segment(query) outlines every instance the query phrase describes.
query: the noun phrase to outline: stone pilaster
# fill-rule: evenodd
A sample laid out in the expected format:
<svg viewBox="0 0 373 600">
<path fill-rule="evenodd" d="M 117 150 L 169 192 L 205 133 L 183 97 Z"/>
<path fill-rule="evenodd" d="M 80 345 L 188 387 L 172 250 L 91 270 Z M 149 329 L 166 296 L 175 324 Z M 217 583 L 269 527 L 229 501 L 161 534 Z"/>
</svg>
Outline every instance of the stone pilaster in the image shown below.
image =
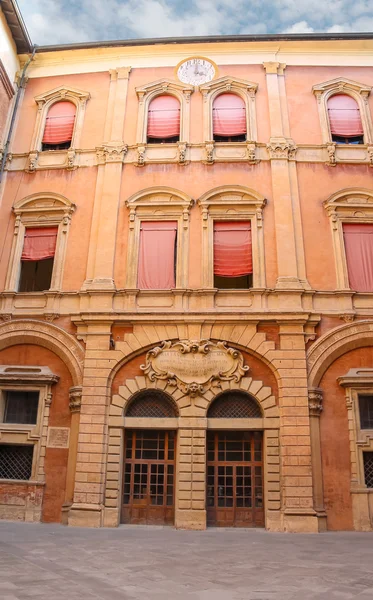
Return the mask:
<svg viewBox="0 0 373 600">
<path fill-rule="evenodd" d="M 114 279 L 114 265 L 118 211 L 123 165 L 123 161 L 128 149 L 123 140 L 123 134 L 130 67 L 123 67 L 109 72 L 111 78 L 105 128 L 106 142 L 100 147 L 96 149 L 98 169 L 90 240 L 86 279 L 82 289 L 90 289 L 109 290 L 115 288 Z"/>
<path fill-rule="evenodd" d="M 206 434 L 207 420 L 196 418 L 180 418 L 180 426 L 178 434 L 177 468 L 175 498 L 176 502 L 175 513 L 175 528 L 202 530 L 206 528 L 206 511 L 205 507 L 206 487 Z"/>
<path fill-rule="evenodd" d="M 327 529 L 326 516 L 324 505 L 324 501 L 321 452 L 320 426 L 320 417 L 322 410 L 323 393 L 321 389 L 317 388 L 311 388 L 308 393 L 310 425 L 311 445 L 312 467 L 313 488 L 314 508 L 317 514 L 319 522 L 319 530 L 323 531 Z"/>
<path fill-rule="evenodd" d="M 304 249 L 297 176 L 295 158 L 297 148 L 294 142 L 290 137 L 289 120 L 287 106 L 284 73 L 285 65 L 281 63 L 271 62 L 263 63 L 266 73 L 271 136 L 267 148 L 271 164 L 273 199 L 275 215 L 276 242 L 278 266 L 278 278 L 276 287 L 280 289 L 300 289 L 309 286 L 306 280 Z"/>
</svg>

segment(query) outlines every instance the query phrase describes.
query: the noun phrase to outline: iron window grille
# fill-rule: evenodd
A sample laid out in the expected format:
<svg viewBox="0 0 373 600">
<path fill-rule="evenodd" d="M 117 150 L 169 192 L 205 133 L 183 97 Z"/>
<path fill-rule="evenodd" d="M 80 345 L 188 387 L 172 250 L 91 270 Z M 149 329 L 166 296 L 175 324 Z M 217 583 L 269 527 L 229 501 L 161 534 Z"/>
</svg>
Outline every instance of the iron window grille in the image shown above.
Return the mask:
<svg viewBox="0 0 373 600">
<path fill-rule="evenodd" d="M 262 418 L 261 410 L 256 400 L 246 393 L 238 391 L 237 392 L 229 391 L 223 393 L 214 401 L 209 409 L 207 416 L 209 418 Z"/>
<path fill-rule="evenodd" d="M 32 473 L 33 451 L 33 445 L 0 445 L 0 479 L 29 480 Z"/>
<path fill-rule="evenodd" d="M 171 400 L 165 394 L 158 390 L 149 390 L 137 394 L 130 404 L 126 414 L 127 417 L 158 418 L 172 418 L 177 416 L 176 411 Z"/>
<path fill-rule="evenodd" d="M 365 483 L 368 489 L 369 488 L 373 488 L 373 452 L 365 452 L 363 453 L 364 461 L 364 471 Z"/>
</svg>

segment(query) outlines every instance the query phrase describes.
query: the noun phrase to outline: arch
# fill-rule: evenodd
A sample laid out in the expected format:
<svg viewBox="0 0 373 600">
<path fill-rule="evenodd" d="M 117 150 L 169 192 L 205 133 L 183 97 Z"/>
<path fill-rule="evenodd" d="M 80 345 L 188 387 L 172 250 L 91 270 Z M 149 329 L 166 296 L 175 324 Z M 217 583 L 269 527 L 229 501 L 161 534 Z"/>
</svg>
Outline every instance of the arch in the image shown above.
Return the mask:
<svg viewBox="0 0 373 600">
<path fill-rule="evenodd" d="M 170 79 L 162 79 L 135 89 L 139 100 L 139 105 L 137 129 L 137 133 L 136 140 L 138 144 L 147 144 L 148 112 L 149 106 L 152 100 L 161 95 L 168 95 L 176 97 L 180 104 L 180 142 L 189 142 L 190 118 L 190 97 L 194 90 L 194 86 L 187 84 L 178 83 Z"/>
<path fill-rule="evenodd" d="M 38 108 L 38 112 L 33 135 L 31 147 L 31 152 L 38 152 L 41 148 L 41 143 L 44 132 L 46 119 L 48 112 L 52 105 L 60 101 L 68 101 L 76 106 L 76 113 L 73 133 L 71 141 L 71 148 L 77 148 L 79 147 L 83 124 L 86 103 L 90 97 L 90 93 L 68 86 L 63 85 L 39 95 L 34 98 Z"/>
<path fill-rule="evenodd" d="M 258 84 L 245 80 L 228 76 L 224 76 L 202 85 L 199 88 L 204 98 L 204 114 L 203 125 L 204 141 L 213 140 L 212 109 L 215 98 L 223 93 L 233 93 L 242 98 L 245 104 L 246 110 L 246 139 L 249 141 L 257 141 L 257 126 L 256 119 L 255 98 Z"/>
<path fill-rule="evenodd" d="M 207 418 L 227 418 L 231 419 L 244 418 L 259 418 L 263 417 L 261 408 L 255 398 L 245 391 L 239 390 L 229 390 L 217 395 L 209 406 L 207 412 Z"/>
<path fill-rule="evenodd" d="M 17 319 L 16 321 L 8 322 L 0 325 L 0 350 L 5 349 L 8 347 L 21 344 L 32 344 L 46 348 L 50 350 L 60 358 L 67 366 L 71 374 L 73 382 L 73 386 L 78 386 L 82 385 L 83 373 L 84 351 L 74 337 L 55 325 L 38 321 L 33 319 Z"/>
<path fill-rule="evenodd" d="M 338 358 L 350 350 L 361 347 L 373 346 L 373 320 L 365 320 L 354 323 L 343 325 L 332 330 L 324 335 L 314 343 L 307 354 L 308 376 L 308 382 L 309 388 L 318 388 L 322 377 L 330 365 Z"/>
<path fill-rule="evenodd" d="M 72 211 L 75 209 L 75 205 L 69 199 L 62 195 L 52 192 L 41 192 L 32 194 L 15 202 L 13 210 L 17 215 L 27 211 L 26 213 L 44 211 L 52 212 L 61 211 Z"/>
<path fill-rule="evenodd" d="M 318 105 L 321 128 L 322 135 L 324 143 L 331 143 L 332 139 L 331 135 L 327 103 L 331 96 L 338 94 L 342 94 L 350 96 L 356 101 L 360 111 L 360 115 L 364 132 L 364 143 L 371 143 L 373 139 L 372 121 L 369 109 L 368 100 L 369 95 L 372 89 L 371 87 L 342 77 L 339 77 L 314 86 L 312 90 L 317 99 Z"/>
<path fill-rule="evenodd" d="M 146 389 L 138 392 L 131 398 L 126 408 L 125 417 L 162 418 L 174 418 L 179 416 L 177 407 L 171 396 L 158 389 Z"/>
<path fill-rule="evenodd" d="M 134 194 L 129 198 L 125 202 L 128 208 L 138 206 L 164 206 L 165 204 L 174 206 L 177 205 L 185 205 L 185 208 L 191 208 L 193 201 L 189 195 L 175 188 L 164 186 L 156 186 L 154 187 L 146 188 L 139 191 Z"/>
<path fill-rule="evenodd" d="M 208 204 L 212 202 L 219 203 L 230 203 L 234 205 L 238 202 L 241 204 L 252 204 L 262 209 L 266 203 L 266 200 L 264 196 L 258 192 L 245 186 L 239 185 L 233 186 L 220 186 L 210 190 L 201 196 L 198 200 L 198 204 Z"/>
</svg>

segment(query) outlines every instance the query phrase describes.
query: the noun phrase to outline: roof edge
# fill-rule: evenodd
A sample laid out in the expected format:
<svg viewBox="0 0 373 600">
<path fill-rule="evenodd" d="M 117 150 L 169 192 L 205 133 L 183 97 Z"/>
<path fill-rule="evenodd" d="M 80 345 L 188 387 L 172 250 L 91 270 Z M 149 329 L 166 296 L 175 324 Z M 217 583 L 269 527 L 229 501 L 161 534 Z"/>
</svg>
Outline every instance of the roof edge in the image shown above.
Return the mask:
<svg viewBox="0 0 373 600">
<path fill-rule="evenodd" d="M 0 0 L 0 6 L 12 35 L 18 53 L 31 53 L 33 46 L 31 40 L 21 13 L 16 0 Z"/>
<path fill-rule="evenodd" d="M 299 34 L 276 34 L 230 35 L 197 36 L 132 39 L 75 43 L 70 44 L 42 45 L 37 47 L 36 53 L 70 50 L 91 49 L 103 47 L 136 46 L 179 44 L 194 44 L 223 42 L 254 42 L 277 41 L 330 41 L 373 40 L 373 32 L 365 33 L 337 33 L 331 34 L 321 33 Z"/>
</svg>

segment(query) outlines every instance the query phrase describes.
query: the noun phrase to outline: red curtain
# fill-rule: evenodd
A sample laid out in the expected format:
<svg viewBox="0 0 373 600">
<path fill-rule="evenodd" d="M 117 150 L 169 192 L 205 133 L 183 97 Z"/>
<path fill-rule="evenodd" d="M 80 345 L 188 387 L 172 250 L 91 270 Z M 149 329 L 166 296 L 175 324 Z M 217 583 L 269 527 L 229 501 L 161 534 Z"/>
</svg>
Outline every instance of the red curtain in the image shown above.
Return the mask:
<svg viewBox="0 0 373 600">
<path fill-rule="evenodd" d="M 53 104 L 48 112 L 42 142 L 48 144 L 59 144 L 71 141 L 74 127 L 76 108 L 73 103 L 64 101 Z"/>
<path fill-rule="evenodd" d="M 230 277 L 239 277 L 253 273 L 252 256 L 251 222 L 214 222 L 214 274 L 219 276 Z"/>
<path fill-rule="evenodd" d="M 54 257 L 56 245 L 58 227 L 51 227 L 49 228 L 40 228 L 26 229 L 23 250 L 21 257 L 21 261 L 34 261 L 43 260 Z"/>
<path fill-rule="evenodd" d="M 148 113 L 148 123 L 147 136 L 153 138 L 172 138 L 180 135 L 180 103 L 176 97 L 167 95 L 161 95 L 163 96 L 158 96 L 150 102 Z"/>
<path fill-rule="evenodd" d="M 246 134 L 246 110 L 244 100 L 235 94 L 225 93 L 218 96 L 213 103 L 213 134 L 221 136 L 236 136 Z"/>
<path fill-rule="evenodd" d="M 343 224 L 343 230 L 348 271 L 350 286 L 353 289 L 362 292 L 373 292 L 373 225 L 369 224 Z"/>
<path fill-rule="evenodd" d="M 356 101 L 350 96 L 343 94 L 338 94 L 331 97 L 328 101 L 328 110 L 331 133 L 338 136 L 348 137 L 363 136 L 363 130 L 359 108 Z"/>
<path fill-rule="evenodd" d="M 169 221 L 163 222 L 141 222 L 140 241 L 139 263 L 138 272 L 138 287 L 141 289 L 170 289 L 175 287 L 175 246 L 177 231 L 177 222 Z"/>
</svg>

